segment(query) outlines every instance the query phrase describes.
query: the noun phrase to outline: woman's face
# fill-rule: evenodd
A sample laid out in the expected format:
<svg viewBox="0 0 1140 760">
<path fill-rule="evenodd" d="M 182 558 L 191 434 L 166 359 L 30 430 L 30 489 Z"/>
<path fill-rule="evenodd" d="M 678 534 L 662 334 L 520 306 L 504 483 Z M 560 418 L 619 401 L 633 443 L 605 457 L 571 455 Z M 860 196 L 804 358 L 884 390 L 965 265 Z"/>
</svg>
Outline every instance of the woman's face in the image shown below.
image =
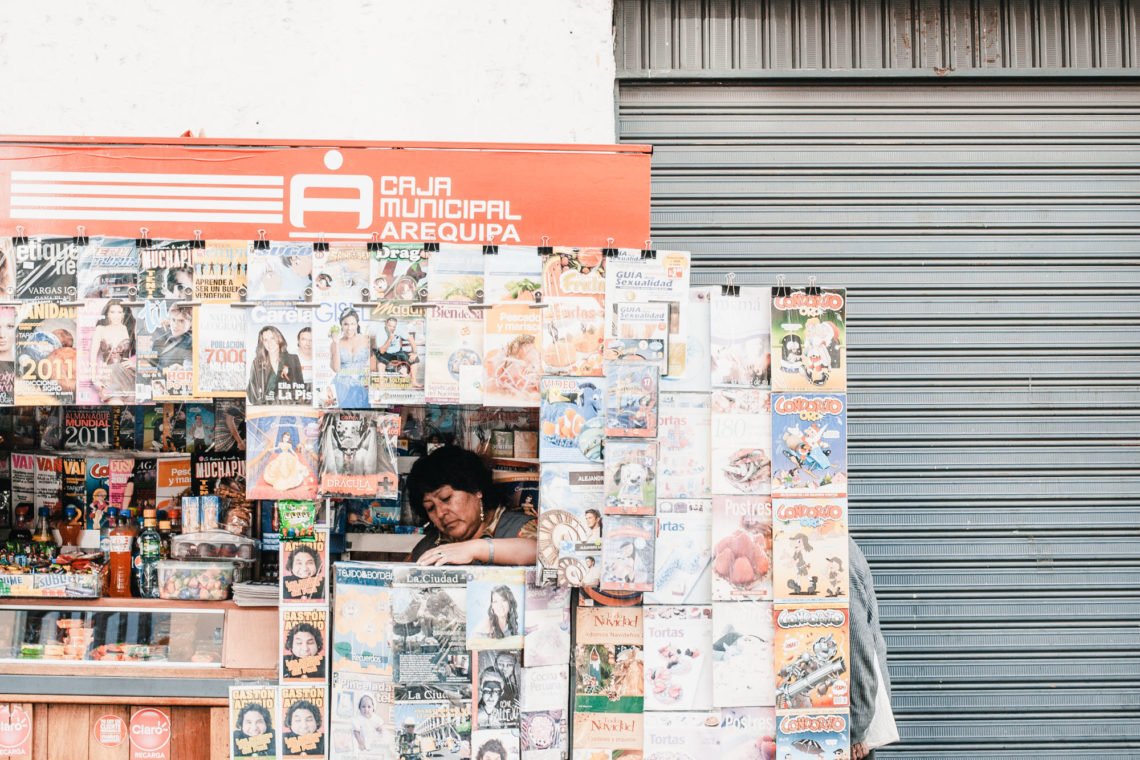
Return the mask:
<svg viewBox="0 0 1140 760">
<path fill-rule="evenodd" d="M 358 321 L 356 317 L 350 315 L 341 320 L 341 325 L 344 337 L 349 338 L 355 337 L 358 331 Z"/>
<path fill-rule="evenodd" d="M 257 736 L 266 733 L 267 727 L 263 716 L 255 710 L 250 710 L 244 716 L 242 721 L 241 730 L 246 736 Z"/>
<path fill-rule="evenodd" d="M 16 321 L 15 318 L 14 309 L 5 308 L 0 311 L 0 354 L 9 358 L 13 354 Z"/>
<path fill-rule="evenodd" d="M 308 657 L 317 655 L 319 651 L 315 637 L 310 633 L 306 631 L 297 631 L 293 636 L 293 640 L 291 652 L 295 657 Z"/>
<path fill-rule="evenodd" d="M 491 607 L 496 617 L 504 620 L 508 617 L 510 610 L 510 600 L 504 595 L 498 592 L 492 592 Z"/>
<path fill-rule="evenodd" d="M 310 710 L 302 708 L 294 710 L 290 722 L 290 730 L 295 735 L 301 735 L 314 733 L 318 731 L 318 727 L 316 718 Z"/>
<path fill-rule="evenodd" d="M 261 334 L 261 345 L 267 350 L 277 352 L 280 348 L 280 344 L 276 336 L 272 330 L 264 330 Z"/>
<path fill-rule="evenodd" d="M 311 555 L 306 552 L 298 552 L 293 558 L 291 565 L 291 571 L 294 577 L 299 578 L 305 578 L 314 577 L 317 572 L 316 564 Z"/>
<path fill-rule="evenodd" d="M 472 493 L 458 490 L 446 485 L 424 495 L 423 506 L 433 525 L 442 533 L 453 539 L 465 540 L 475 535 L 480 525 L 481 493 Z"/>
<path fill-rule="evenodd" d="M 116 303 L 109 306 L 107 312 L 108 324 L 123 324 L 124 310 L 122 306 Z"/>
</svg>

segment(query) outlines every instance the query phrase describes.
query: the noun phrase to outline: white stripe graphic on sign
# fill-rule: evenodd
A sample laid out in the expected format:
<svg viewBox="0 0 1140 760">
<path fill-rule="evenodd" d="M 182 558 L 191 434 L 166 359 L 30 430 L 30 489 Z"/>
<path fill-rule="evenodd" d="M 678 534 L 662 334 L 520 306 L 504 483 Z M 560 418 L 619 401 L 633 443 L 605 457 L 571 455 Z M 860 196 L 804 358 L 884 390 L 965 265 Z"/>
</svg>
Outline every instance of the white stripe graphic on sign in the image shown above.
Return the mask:
<svg viewBox="0 0 1140 760">
<path fill-rule="evenodd" d="M 11 187 L 12 194 L 28 194 L 152 196 L 283 198 L 284 193 L 283 189 L 266 187 L 197 187 L 166 185 L 108 185 L 86 184 L 40 183 L 13 183 Z"/>
<path fill-rule="evenodd" d="M 12 181 L 53 182 L 73 181 L 78 182 L 159 183 L 201 185 L 206 184 L 233 185 L 260 185 L 283 186 L 283 176 L 255 175 L 217 175 L 128 173 L 106 172 L 60 172 L 38 171 L 12 171 Z"/>
<path fill-rule="evenodd" d="M 280 201 L 218 200 L 206 200 L 135 198 L 64 197 L 53 196 L 12 196 L 10 205 L 13 210 L 19 207 L 63 208 L 147 208 L 185 210 L 229 210 L 252 211 L 281 211 L 284 204 Z"/>
<path fill-rule="evenodd" d="M 238 223 L 283 224 L 283 214 L 243 214 L 239 213 L 205 212 L 133 211 L 46 209 L 27 208 L 15 210 L 10 214 L 12 219 L 54 219 L 96 221 L 130 221 L 181 222 L 227 222 Z"/>
<path fill-rule="evenodd" d="M 290 232 L 288 237 L 305 239 L 318 240 L 322 237 L 332 239 L 368 240 L 373 237 L 373 233 L 338 233 Z"/>
</svg>

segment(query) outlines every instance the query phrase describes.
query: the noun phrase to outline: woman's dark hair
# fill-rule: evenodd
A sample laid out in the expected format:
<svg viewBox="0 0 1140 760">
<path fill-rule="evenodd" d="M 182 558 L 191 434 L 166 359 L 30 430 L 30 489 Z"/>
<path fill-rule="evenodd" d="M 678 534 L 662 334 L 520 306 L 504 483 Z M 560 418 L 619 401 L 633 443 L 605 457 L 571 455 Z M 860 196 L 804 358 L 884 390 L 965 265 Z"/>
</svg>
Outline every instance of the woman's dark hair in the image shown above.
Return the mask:
<svg viewBox="0 0 1140 760">
<path fill-rule="evenodd" d="M 488 614 L 491 624 L 493 638 L 503 638 L 518 635 L 519 631 L 518 624 L 518 604 L 515 595 L 510 587 L 506 585 L 498 585 L 492 589 L 489 601 Z M 510 606 L 507 617 L 507 625 L 506 630 L 501 629 L 497 618 L 494 612 L 494 598 L 498 594 L 509 600 Z"/>
<path fill-rule="evenodd" d="M 293 561 L 298 555 L 305 554 L 309 555 L 317 568 L 318 575 L 321 571 L 323 563 L 318 552 L 312 547 L 303 545 L 298 547 L 291 552 L 288 558 L 287 569 L 291 574 Z"/>
<path fill-rule="evenodd" d="M 125 307 L 120 299 L 110 299 L 103 309 L 99 320 L 97 321 L 96 326 L 110 325 L 108 313 L 113 306 L 119 306 L 123 312 L 123 319 L 122 323 L 129 336 L 129 355 L 134 356 L 136 352 L 136 321 L 131 308 Z"/>
<path fill-rule="evenodd" d="M 287 637 L 286 644 L 286 649 L 292 652 L 294 637 L 298 632 L 307 632 L 313 636 L 317 645 L 319 651 L 324 651 L 324 646 L 323 637 L 320 631 L 316 627 L 309 623 L 299 623 L 291 629 Z"/>
<path fill-rule="evenodd" d="M 503 744 L 497 739 L 491 739 L 486 742 L 480 747 L 476 756 L 476 760 L 482 760 L 487 753 L 497 753 L 501 760 L 507 760 L 508 756 Z"/>
<path fill-rule="evenodd" d="M 314 718 L 318 727 L 322 726 L 322 715 L 320 709 L 308 700 L 298 700 L 291 705 L 287 711 L 284 720 L 286 730 L 291 724 L 292 718 L 295 712 L 300 709 L 308 710 Z"/>
<path fill-rule="evenodd" d="M 268 709 L 259 703 L 253 702 L 242 707 L 237 716 L 236 725 L 237 730 L 241 731 L 245 716 L 250 712 L 256 712 L 262 717 L 265 723 L 267 732 L 272 732 L 272 720 Z"/>
<path fill-rule="evenodd" d="M 499 505 L 497 492 L 490 469 L 478 454 L 458 446 L 448 445 L 439 448 L 416 461 L 406 479 L 406 492 L 409 504 L 417 523 L 421 525 L 428 522 L 428 517 L 423 505 L 424 495 L 448 485 L 455 490 L 471 493 L 482 493 L 485 507 L 488 512 Z"/>
<path fill-rule="evenodd" d="M 259 367 L 270 368 L 270 361 L 268 352 L 262 344 L 262 336 L 267 332 L 273 334 L 278 342 L 280 354 L 287 354 L 287 342 L 283 334 L 280 329 L 273 325 L 267 325 L 262 327 L 258 334 L 253 365 Z"/>
</svg>

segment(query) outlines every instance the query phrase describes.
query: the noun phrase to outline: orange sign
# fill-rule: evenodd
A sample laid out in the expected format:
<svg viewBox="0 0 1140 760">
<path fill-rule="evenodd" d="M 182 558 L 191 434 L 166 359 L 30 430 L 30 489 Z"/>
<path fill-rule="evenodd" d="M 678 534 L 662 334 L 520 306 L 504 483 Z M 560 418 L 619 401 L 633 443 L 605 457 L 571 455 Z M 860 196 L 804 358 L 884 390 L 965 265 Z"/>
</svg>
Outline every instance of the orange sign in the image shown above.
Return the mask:
<svg viewBox="0 0 1140 760">
<path fill-rule="evenodd" d="M 170 756 L 169 742 L 171 733 L 170 716 L 159 708 L 144 708 L 136 711 L 131 715 L 129 732 L 131 751 L 130 756 L 131 760 L 169 760 Z"/>
<path fill-rule="evenodd" d="M 115 748 L 121 745 L 127 735 L 127 725 L 120 716 L 107 714 L 99 717 L 96 721 L 93 729 L 94 737 L 97 743 L 106 748 Z"/>
<path fill-rule="evenodd" d="M 31 716 L 21 706 L 14 704 L 0 705 L 0 758 L 32 758 L 32 723 Z"/>
<path fill-rule="evenodd" d="M 227 144 L 191 139 L 173 141 L 75 138 L 0 138 L 0 235 L 60 235 L 76 235 L 81 224 L 89 235 L 161 239 L 224 238 L 257 239 L 262 231 L 270 240 L 415 242 L 642 247 L 649 236 L 650 148 L 646 146 L 492 145 L 470 144 L 296 143 L 253 141 Z"/>
</svg>

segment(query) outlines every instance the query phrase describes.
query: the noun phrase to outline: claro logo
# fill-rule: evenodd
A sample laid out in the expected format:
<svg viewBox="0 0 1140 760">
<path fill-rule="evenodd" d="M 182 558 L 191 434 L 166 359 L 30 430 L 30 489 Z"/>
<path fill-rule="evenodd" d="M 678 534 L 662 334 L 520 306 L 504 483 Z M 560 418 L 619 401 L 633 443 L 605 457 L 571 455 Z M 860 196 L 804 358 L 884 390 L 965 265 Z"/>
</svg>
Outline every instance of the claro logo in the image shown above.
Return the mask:
<svg viewBox="0 0 1140 760">
<path fill-rule="evenodd" d="M 132 758 L 144 758 L 156 760 L 166 760 L 169 756 L 167 749 L 170 738 L 170 719 L 166 713 L 156 708 L 145 708 L 135 712 L 131 717 L 129 729 L 129 738 L 134 751 Z"/>
</svg>

